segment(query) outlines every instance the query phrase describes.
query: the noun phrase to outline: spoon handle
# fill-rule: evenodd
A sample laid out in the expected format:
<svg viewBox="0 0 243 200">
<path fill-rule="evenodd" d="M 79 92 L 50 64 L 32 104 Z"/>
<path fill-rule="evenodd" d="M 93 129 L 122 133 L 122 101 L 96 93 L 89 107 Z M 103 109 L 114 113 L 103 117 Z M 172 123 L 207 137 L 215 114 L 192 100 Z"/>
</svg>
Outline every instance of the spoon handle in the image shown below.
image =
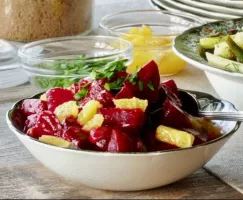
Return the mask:
<svg viewBox="0 0 243 200">
<path fill-rule="evenodd" d="M 243 121 L 243 112 L 241 111 L 235 112 L 237 111 L 231 112 L 214 112 L 200 111 L 199 113 L 199 117 L 203 117 L 210 120 L 216 120 L 233 121 Z"/>
</svg>

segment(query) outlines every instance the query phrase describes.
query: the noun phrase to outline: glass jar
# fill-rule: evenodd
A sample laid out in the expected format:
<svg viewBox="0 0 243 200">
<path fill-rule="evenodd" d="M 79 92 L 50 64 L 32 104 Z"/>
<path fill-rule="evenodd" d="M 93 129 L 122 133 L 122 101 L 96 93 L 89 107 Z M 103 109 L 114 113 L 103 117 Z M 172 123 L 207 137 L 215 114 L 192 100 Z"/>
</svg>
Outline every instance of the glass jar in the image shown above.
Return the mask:
<svg viewBox="0 0 243 200">
<path fill-rule="evenodd" d="M 88 33 L 90 31 L 92 24 L 92 14 L 93 0 L 0 0 L 0 38 L 17 41 L 32 41 L 41 39 L 46 38 L 51 38 L 55 37 L 76 35 Z"/>
</svg>

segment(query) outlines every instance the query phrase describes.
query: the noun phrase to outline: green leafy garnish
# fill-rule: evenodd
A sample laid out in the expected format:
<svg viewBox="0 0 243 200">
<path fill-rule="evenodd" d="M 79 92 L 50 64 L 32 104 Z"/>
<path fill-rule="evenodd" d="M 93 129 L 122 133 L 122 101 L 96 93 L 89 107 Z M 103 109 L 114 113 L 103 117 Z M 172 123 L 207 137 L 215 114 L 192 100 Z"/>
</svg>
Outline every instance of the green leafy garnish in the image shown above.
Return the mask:
<svg viewBox="0 0 243 200">
<path fill-rule="evenodd" d="M 104 68 L 99 69 L 95 69 L 91 71 L 90 77 L 93 79 L 100 79 L 107 78 L 108 80 L 112 79 L 117 72 L 125 71 L 127 67 L 125 64 L 126 61 L 127 63 L 127 59 L 122 59 L 124 60 L 119 60 L 108 63 L 104 66 Z"/>
<path fill-rule="evenodd" d="M 112 90 L 110 88 L 110 87 L 109 83 L 105 83 L 104 88 L 108 91 Z"/>
<path fill-rule="evenodd" d="M 77 101 L 78 100 L 85 98 L 88 93 L 88 89 L 85 87 L 83 87 L 80 91 L 75 94 L 74 97 Z"/>
<path fill-rule="evenodd" d="M 140 68 L 136 67 L 136 72 L 133 74 L 132 75 L 129 79 L 129 81 L 132 85 L 136 85 L 138 77 L 138 73 L 139 69 Z"/>
<path fill-rule="evenodd" d="M 73 59 L 55 59 L 54 61 L 44 62 L 37 65 L 36 64 L 36 68 L 53 71 L 56 77 L 39 76 L 35 76 L 33 80 L 35 84 L 37 84 L 41 89 L 46 90 L 55 87 L 68 87 L 72 85 L 73 83 L 77 83 L 80 79 L 88 76 L 93 71 L 99 70 L 104 67 L 108 64 L 114 62 L 114 59 L 105 59 L 101 61 L 93 59 L 87 59 L 85 55 L 83 55 Z M 62 78 L 61 76 L 68 76 Z M 75 75 L 76 77 L 72 76 Z"/>
<path fill-rule="evenodd" d="M 153 84 L 151 80 L 150 80 L 147 85 L 150 90 L 154 91 L 155 90 Z"/>
<path fill-rule="evenodd" d="M 110 83 L 106 83 L 104 86 L 105 89 L 109 91 L 112 90 L 120 90 L 122 87 L 125 80 L 125 78 L 120 78 L 115 81 Z"/>
</svg>

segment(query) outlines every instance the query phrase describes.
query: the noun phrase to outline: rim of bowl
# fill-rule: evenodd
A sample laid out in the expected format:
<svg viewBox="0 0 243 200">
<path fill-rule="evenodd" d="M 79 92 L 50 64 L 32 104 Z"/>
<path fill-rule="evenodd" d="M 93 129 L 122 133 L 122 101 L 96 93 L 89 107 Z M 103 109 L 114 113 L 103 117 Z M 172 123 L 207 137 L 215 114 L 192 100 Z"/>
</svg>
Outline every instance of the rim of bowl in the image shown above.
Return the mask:
<svg viewBox="0 0 243 200">
<path fill-rule="evenodd" d="M 241 122 L 236 122 L 236 124 L 233 130 L 215 139 L 205 143 L 187 148 L 182 148 L 167 150 L 158 151 L 150 152 L 119 152 L 121 153 L 115 152 L 103 152 L 88 150 L 78 149 L 74 149 L 59 147 L 41 142 L 38 140 L 27 135 L 23 132 L 17 129 L 13 124 L 10 118 L 11 112 L 24 100 L 22 99 L 13 104 L 11 108 L 7 111 L 6 116 L 6 121 L 10 129 L 15 132 L 19 134 L 20 134 L 21 137 L 25 137 L 25 139 L 29 140 L 38 144 L 51 148 L 62 151 L 68 151 L 76 153 L 98 154 L 100 155 L 111 156 L 141 156 L 156 155 L 160 154 L 171 153 L 181 151 L 185 151 L 193 149 L 198 148 L 212 144 L 222 140 L 223 139 L 227 138 L 234 134 L 239 128 L 241 124 Z M 30 98 L 36 97 L 38 95 L 44 94 L 42 93 L 44 92 L 31 96 Z M 227 101 L 232 107 L 233 109 L 237 110 L 233 104 Z"/>
<path fill-rule="evenodd" d="M 87 61 L 95 59 L 103 59 L 112 58 L 121 54 L 126 53 L 132 53 L 133 48 L 133 44 L 130 42 L 121 38 L 109 36 L 97 35 L 99 36 L 73 36 L 61 37 L 45 39 L 29 43 L 19 48 L 18 52 L 18 56 L 21 60 L 23 59 L 27 60 L 44 61 L 42 62 L 49 61 L 55 61 L 55 59 L 51 58 L 41 58 L 38 56 L 32 56 L 25 52 L 27 49 L 35 47 L 41 45 L 55 42 L 59 42 L 73 40 L 95 40 L 99 41 L 99 39 L 104 39 L 118 41 L 127 45 L 127 48 L 117 51 L 119 52 L 109 54 L 109 55 L 94 57 L 89 57 L 84 59 Z M 71 61 L 74 60 L 78 60 L 76 59 L 67 59 Z"/>
<path fill-rule="evenodd" d="M 122 32 L 120 31 L 113 30 L 113 28 L 110 28 L 105 25 L 104 24 L 104 23 L 106 20 L 115 16 L 117 16 L 129 13 L 143 13 L 148 12 L 155 13 L 168 14 L 172 14 L 170 15 L 182 18 L 180 17 L 185 17 L 189 19 L 193 20 L 193 23 L 198 23 L 197 27 L 198 26 L 205 24 L 206 22 L 201 19 L 190 14 L 185 13 L 176 11 L 170 11 L 164 10 L 166 11 L 158 10 L 128 10 L 130 11 L 125 11 L 111 14 L 104 16 L 101 20 L 99 24 L 100 27 L 114 34 L 118 34 L 117 33 L 121 35 L 128 36 L 132 34 Z M 157 35 L 153 35 L 152 38 L 168 38 L 168 36 L 175 36 L 175 34 L 155 34 Z M 189 20 L 185 19 L 183 19 L 187 21 Z M 132 35 L 136 35 L 138 34 L 134 34 Z"/>
</svg>

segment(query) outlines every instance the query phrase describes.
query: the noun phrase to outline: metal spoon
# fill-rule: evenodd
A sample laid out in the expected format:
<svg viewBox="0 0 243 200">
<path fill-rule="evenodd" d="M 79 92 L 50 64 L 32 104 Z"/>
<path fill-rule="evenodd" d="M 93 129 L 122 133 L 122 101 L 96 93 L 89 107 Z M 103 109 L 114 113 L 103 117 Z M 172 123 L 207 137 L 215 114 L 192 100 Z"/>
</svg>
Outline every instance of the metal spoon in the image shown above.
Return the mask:
<svg viewBox="0 0 243 200">
<path fill-rule="evenodd" d="M 243 113 L 242 111 L 226 112 L 222 112 L 200 111 L 199 107 L 200 108 L 198 100 L 190 93 L 183 90 L 180 90 L 180 99 L 182 99 L 182 102 L 187 102 L 183 104 L 183 108 L 182 109 L 188 113 L 194 116 L 201 117 L 206 118 L 204 119 L 215 120 L 234 121 L 243 121 Z"/>
</svg>

